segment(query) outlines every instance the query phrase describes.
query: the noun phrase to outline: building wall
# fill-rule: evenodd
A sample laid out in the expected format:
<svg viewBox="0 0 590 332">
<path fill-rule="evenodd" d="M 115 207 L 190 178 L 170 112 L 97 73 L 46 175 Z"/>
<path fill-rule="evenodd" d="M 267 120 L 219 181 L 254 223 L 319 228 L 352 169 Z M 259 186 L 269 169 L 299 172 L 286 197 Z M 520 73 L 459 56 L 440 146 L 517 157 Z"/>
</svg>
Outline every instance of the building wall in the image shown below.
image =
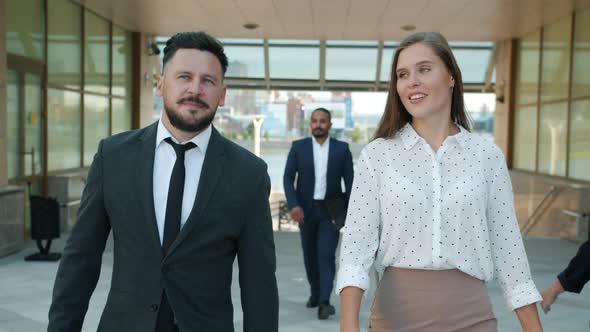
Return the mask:
<svg viewBox="0 0 590 332">
<path fill-rule="evenodd" d="M 6 157 L 7 153 L 6 148 L 6 77 L 7 64 L 5 44 L 6 46 L 5 37 L 6 30 L 5 21 L 6 23 L 5 14 L 5 0 L 0 0 L 0 125 L 0 186 L 7 184 L 7 170 Z"/>
<path fill-rule="evenodd" d="M 147 126 L 153 122 L 153 110 L 154 106 L 153 87 L 153 83 L 154 65 L 155 61 L 159 61 L 159 57 L 155 55 L 152 56 L 148 55 L 148 36 L 142 33 L 140 36 L 140 64 L 139 77 L 134 77 L 139 83 L 139 123 L 140 128 Z"/>
<path fill-rule="evenodd" d="M 511 81 L 513 67 L 512 64 L 512 40 L 506 40 L 497 43 L 496 78 L 495 92 L 497 101 L 494 116 L 494 138 L 495 142 L 501 149 L 508 160 L 509 156 L 509 137 L 510 133 L 509 126 L 511 116 L 512 86 L 512 79 Z"/>
</svg>

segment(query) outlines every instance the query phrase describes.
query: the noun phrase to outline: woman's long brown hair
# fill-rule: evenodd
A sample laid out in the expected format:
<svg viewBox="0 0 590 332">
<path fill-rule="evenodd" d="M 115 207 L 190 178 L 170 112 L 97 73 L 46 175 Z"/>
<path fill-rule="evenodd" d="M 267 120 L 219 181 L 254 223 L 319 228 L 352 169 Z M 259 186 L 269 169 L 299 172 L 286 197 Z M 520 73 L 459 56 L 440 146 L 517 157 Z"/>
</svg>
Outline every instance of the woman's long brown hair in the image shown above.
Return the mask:
<svg viewBox="0 0 590 332">
<path fill-rule="evenodd" d="M 442 60 L 455 82 L 452 94 L 451 113 L 451 118 L 453 122 L 463 127 L 469 131 L 471 126 L 469 119 L 464 107 L 462 75 L 452 52 L 447 41 L 440 33 L 434 32 L 420 32 L 411 35 L 401 42 L 395 53 L 390 73 L 390 80 L 385 110 L 382 116 L 375 134 L 374 139 L 381 138 L 389 138 L 394 136 L 399 130 L 412 121 L 412 116 L 403 105 L 397 92 L 397 78 L 396 71 L 399 55 L 402 51 L 412 45 L 419 43 L 423 43 L 432 49 L 438 57 Z"/>
</svg>

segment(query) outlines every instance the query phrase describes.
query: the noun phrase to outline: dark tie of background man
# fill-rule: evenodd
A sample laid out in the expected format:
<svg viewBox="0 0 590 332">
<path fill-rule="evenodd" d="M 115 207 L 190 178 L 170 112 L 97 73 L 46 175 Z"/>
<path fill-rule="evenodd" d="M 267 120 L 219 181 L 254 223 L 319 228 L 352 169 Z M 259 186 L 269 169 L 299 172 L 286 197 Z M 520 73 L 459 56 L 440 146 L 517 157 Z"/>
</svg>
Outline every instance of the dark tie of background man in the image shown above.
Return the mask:
<svg viewBox="0 0 590 332">
<path fill-rule="evenodd" d="M 180 230 L 183 197 L 185 177 L 185 152 L 197 146 L 191 142 L 184 144 L 177 144 L 169 137 L 164 140 L 173 147 L 176 153 L 176 159 L 171 176 L 169 186 L 165 216 L 164 234 L 163 238 L 162 247 L 164 257 L 167 253 L 169 248 L 176 238 Z M 177 331 L 174 321 L 174 315 L 164 290 L 162 297 L 160 308 L 159 308 L 156 332 L 170 332 Z"/>
</svg>

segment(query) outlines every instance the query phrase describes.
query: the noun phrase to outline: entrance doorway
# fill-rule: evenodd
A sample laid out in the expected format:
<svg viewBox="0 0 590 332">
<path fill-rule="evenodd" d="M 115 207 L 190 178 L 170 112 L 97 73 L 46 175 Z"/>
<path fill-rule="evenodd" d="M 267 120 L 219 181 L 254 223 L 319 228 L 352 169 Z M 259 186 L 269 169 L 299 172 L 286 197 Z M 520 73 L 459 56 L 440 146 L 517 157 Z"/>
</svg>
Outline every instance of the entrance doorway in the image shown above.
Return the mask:
<svg viewBox="0 0 590 332">
<path fill-rule="evenodd" d="M 7 172 L 9 183 L 21 185 L 30 184 L 31 194 L 42 194 L 44 190 L 44 176 L 46 172 L 45 150 L 46 146 L 45 132 L 44 99 L 42 86 L 44 66 L 42 62 L 14 55 L 8 54 L 7 86 L 7 117 L 6 121 L 7 139 Z"/>
</svg>

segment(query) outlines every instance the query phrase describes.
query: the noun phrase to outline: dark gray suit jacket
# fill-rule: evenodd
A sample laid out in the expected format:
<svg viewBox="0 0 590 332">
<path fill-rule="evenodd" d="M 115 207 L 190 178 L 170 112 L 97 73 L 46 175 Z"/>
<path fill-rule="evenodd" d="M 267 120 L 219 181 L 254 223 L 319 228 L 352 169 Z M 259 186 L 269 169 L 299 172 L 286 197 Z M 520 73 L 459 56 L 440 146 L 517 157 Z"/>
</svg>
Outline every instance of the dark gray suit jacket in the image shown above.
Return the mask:
<svg viewBox="0 0 590 332">
<path fill-rule="evenodd" d="M 214 129 L 206 152 L 195 203 L 188 219 L 166 256 L 162 252 L 155 216 L 153 198 L 153 168 L 157 127 L 157 122 L 146 128 L 116 135 L 102 141 L 89 172 L 76 224 L 70 234 L 56 278 L 50 311 L 48 332 L 80 331 L 91 295 L 99 278 L 102 256 L 107 238 L 112 229 L 114 240 L 114 259 L 111 287 L 98 330 L 112 332 L 154 332 L 161 293 L 165 289 L 181 331 L 234 331 L 231 296 L 232 266 L 237 254 L 245 332 L 278 331 L 278 299 L 275 275 L 276 262 L 271 218 L 268 199 L 270 187 L 266 164 L 246 150 L 224 138 Z"/>
</svg>

